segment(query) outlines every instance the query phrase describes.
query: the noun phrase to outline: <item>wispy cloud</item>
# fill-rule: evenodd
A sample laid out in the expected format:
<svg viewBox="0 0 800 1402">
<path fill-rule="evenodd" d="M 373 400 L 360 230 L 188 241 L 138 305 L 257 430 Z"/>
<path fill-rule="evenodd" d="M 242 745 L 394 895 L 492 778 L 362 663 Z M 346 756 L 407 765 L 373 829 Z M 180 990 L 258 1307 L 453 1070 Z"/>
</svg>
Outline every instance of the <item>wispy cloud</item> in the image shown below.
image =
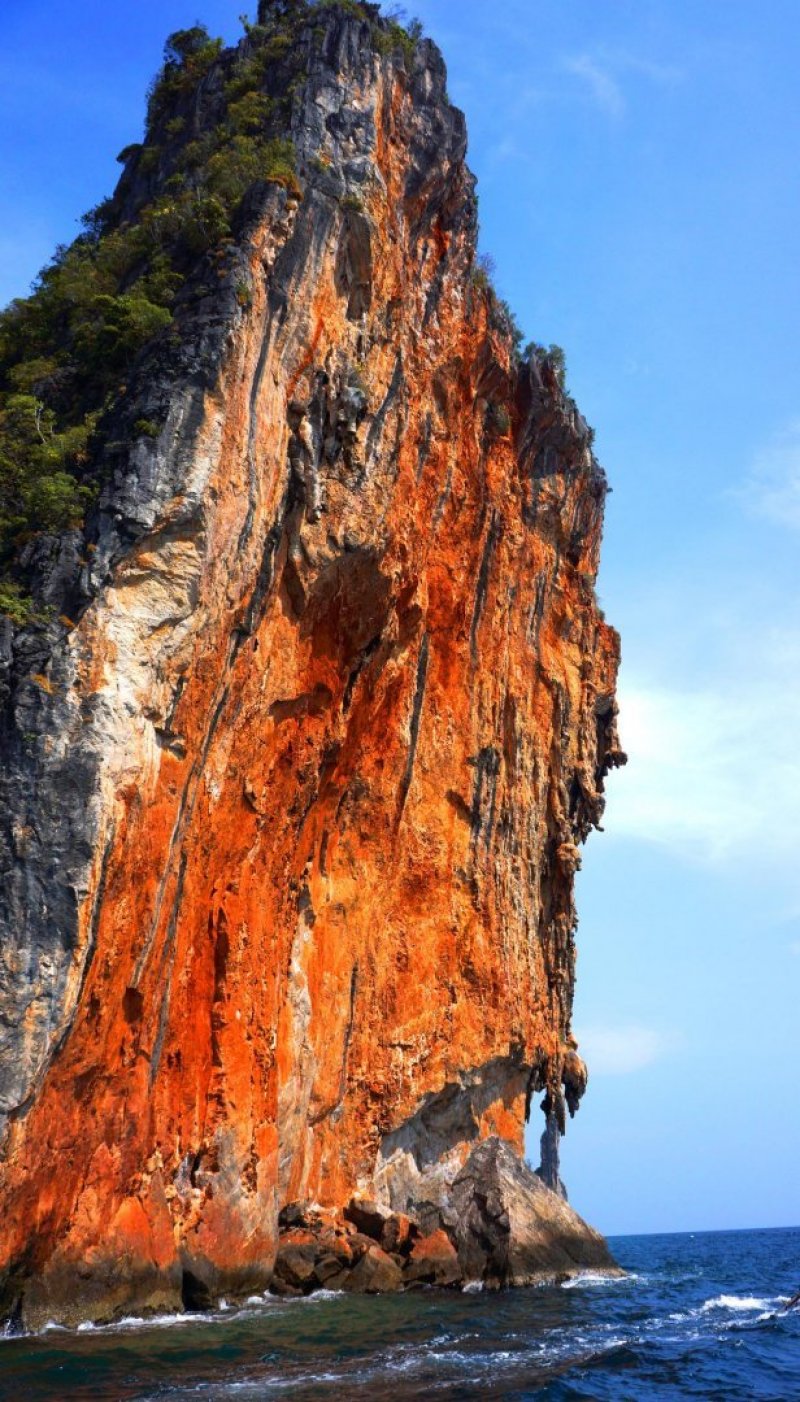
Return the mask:
<svg viewBox="0 0 800 1402">
<path fill-rule="evenodd" d="M 783 429 L 756 457 L 752 470 L 743 487 L 735 493 L 752 513 L 793 529 L 800 529 L 800 420 L 796 420 Z"/>
<path fill-rule="evenodd" d="M 637 1024 L 612 1026 L 591 1025 L 579 1027 L 581 1055 L 585 1058 L 591 1075 L 596 1076 L 626 1075 L 642 1070 L 669 1052 L 674 1042 L 673 1038 L 653 1028 Z"/>
<path fill-rule="evenodd" d="M 736 688 L 722 682 L 718 689 L 691 690 L 626 682 L 621 689 L 622 729 L 631 764 L 611 793 L 608 824 L 610 832 L 669 847 L 693 861 L 715 864 L 746 860 L 758 866 L 794 863 L 800 834 L 800 760 L 793 742 L 800 681 L 800 671 L 790 684 L 777 666 L 768 675 Z"/>
<path fill-rule="evenodd" d="M 682 80 L 683 74 L 678 68 L 623 49 L 602 48 L 565 57 L 561 64 L 562 70 L 580 80 L 592 101 L 612 118 L 621 118 L 627 104 L 624 88 L 624 76 L 632 74 L 661 86 L 671 86 Z"/>
<path fill-rule="evenodd" d="M 595 103 L 611 116 L 615 118 L 621 116 L 625 108 L 625 101 L 620 86 L 608 68 L 601 65 L 599 61 L 586 52 L 563 60 L 563 69 L 580 80 Z"/>
<path fill-rule="evenodd" d="M 516 161 L 524 157 L 525 153 L 513 136 L 505 136 L 489 148 L 489 160 L 493 163 Z"/>
<path fill-rule="evenodd" d="M 683 81 L 684 73 L 682 69 L 674 65 L 652 60 L 630 51 L 616 49 L 609 56 L 609 61 L 619 69 L 635 72 L 661 86 L 673 86 Z"/>
<path fill-rule="evenodd" d="M 721 513 L 719 533 L 706 535 L 702 552 L 684 557 L 681 565 L 667 565 L 631 606 L 632 634 L 638 629 L 638 640 L 628 649 L 634 664 L 623 669 L 620 687 L 621 735 L 631 763 L 610 785 L 606 827 L 609 835 L 656 844 L 693 863 L 723 867 L 737 880 L 763 882 L 784 909 L 800 909 L 800 746 L 796 743 L 800 668 L 800 634 L 791 537 L 776 531 L 773 554 L 767 554 L 745 522 Z M 800 421 L 778 436 L 759 457 L 743 484 L 728 493 L 746 513 L 755 511 L 771 521 L 800 529 Z"/>
</svg>

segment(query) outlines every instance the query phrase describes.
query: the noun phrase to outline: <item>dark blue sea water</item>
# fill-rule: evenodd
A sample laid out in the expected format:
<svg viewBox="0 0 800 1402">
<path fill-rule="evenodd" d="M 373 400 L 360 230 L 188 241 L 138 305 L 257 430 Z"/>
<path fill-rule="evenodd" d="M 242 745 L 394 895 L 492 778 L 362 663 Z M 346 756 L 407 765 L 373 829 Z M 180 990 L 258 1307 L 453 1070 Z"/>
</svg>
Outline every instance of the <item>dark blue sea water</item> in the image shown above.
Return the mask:
<svg viewBox="0 0 800 1402">
<path fill-rule="evenodd" d="M 192 1399 L 196 1402 L 265 1399 L 386 1399 L 392 1402 L 429 1396 L 451 1399 L 611 1399 L 615 1402 L 687 1398 L 800 1402 L 800 1313 L 782 1308 L 800 1286 L 800 1228 L 617 1238 L 611 1245 L 629 1277 L 613 1283 L 590 1275 L 564 1286 L 499 1294 L 421 1294 L 374 1299 L 324 1295 L 287 1303 L 254 1299 L 245 1309 L 209 1316 L 125 1321 L 114 1327 L 69 1332 L 52 1328 L 39 1337 L 0 1340 L 0 1398 L 28 1401 L 63 1399 Z"/>
</svg>

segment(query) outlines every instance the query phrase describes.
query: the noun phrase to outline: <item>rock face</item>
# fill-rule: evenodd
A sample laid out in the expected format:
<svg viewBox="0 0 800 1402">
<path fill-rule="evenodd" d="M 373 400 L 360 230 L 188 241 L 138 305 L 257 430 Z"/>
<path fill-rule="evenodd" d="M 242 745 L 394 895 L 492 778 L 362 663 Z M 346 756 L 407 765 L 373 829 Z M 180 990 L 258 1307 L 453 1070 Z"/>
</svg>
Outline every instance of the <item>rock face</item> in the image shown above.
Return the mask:
<svg viewBox="0 0 800 1402">
<path fill-rule="evenodd" d="M 607 1269 L 614 1266 L 604 1239 L 587 1226 L 559 1195 L 547 1188 L 504 1142 L 492 1137 L 478 1145 L 454 1182 L 447 1207 L 458 1244 L 463 1273 L 467 1280 L 480 1280 L 491 1285 L 527 1285 L 553 1274 L 569 1274 L 579 1268 Z"/>
<path fill-rule="evenodd" d="M 310 1253 L 281 1235 L 280 1210 L 301 1201 L 340 1211 L 358 1194 L 382 1204 L 402 1236 L 402 1216 L 417 1213 L 414 1249 L 375 1243 L 357 1261 L 363 1290 L 470 1274 L 505 1283 L 601 1260 L 602 1246 L 565 1205 L 519 1166 L 525 1120 L 537 1092 L 560 1130 L 586 1083 L 570 1030 L 575 963 L 573 881 L 579 846 L 601 815 L 603 777 L 621 758 L 615 730 L 618 639 L 599 611 L 594 591 L 606 488 L 587 427 L 546 357 L 517 358 L 508 325 L 475 265 L 477 218 L 463 116 L 446 99 L 444 64 L 433 44 L 376 53 L 373 21 L 334 4 L 297 23 L 304 77 L 291 94 L 291 125 L 302 195 L 270 183 L 253 186 L 218 282 L 182 303 L 172 340 L 133 366 L 115 454 L 87 533 L 33 542 L 30 564 L 60 623 L 18 630 L 3 622 L 0 952 L 0 1301 L 7 1316 L 74 1320 L 264 1288 L 273 1277 L 304 1290 Z M 213 120 L 215 68 L 197 91 L 194 120 Z M 158 407 L 159 436 L 135 439 L 129 428 Z"/>
</svg>

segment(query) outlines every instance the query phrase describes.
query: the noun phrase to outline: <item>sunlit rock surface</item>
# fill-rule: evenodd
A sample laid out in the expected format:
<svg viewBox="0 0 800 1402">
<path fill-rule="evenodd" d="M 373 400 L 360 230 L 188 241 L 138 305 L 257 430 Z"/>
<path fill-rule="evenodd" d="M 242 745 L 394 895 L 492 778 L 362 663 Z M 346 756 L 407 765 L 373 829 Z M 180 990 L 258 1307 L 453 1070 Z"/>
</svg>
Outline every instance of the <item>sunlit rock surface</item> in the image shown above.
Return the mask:
<svg viewBox="0 0 800 1402">
<path fill-rule="evenodd" d="M 517 360 L 508 329 L 475 266 L 477 215 L 463 116 L 448 103 L 441 55 L 425 40 L 411 58 L 374 52 L 368 23 L 333 9 L 297 32 L 307 75 L 293 94 L 291 126 L 303 195 L 266 183 L 252 190 L 226 270 L 201 298 L 186 299 L 170 349 L 146 355 L 132 374 L 119 436 L 132 444 L 114 462 L 87 540 L 41 543 L 41 587 L 56 609 L 79 593 L 76 626 L 3 634 L 0 951 L 1 1273 L 4 1312 L 24 1320 L 97 1318 L 263 1289 L 275 1278 L 297 1290 L 278 1213 L 298 1202 L 338 1214 L 356 1197 L 378 1203 L 395 1222 L 434 1205 L 408 1241 L 365 1249 L 360 1289 L 395 1288 L 411 1272 L 419 1283 L 512 1283 L 611 1259 L 573 1213 L 551 1254 L 533 1218 L 570 1210 L 537 1179 L 507 1201 L 528 1110 L 541 1094 L 557 1130 L 586 1085 L 570 1030 L 575 964 L 573 882 L 580 844 L 601 816 L 603 776 L 621 758 L 615 728 L 618 643 L 594 596 L 607 481 L 592 454 L 590 431 L 545 359 Z M 478 1169 L 489 1178 L 508 1220 L 483 1266 L 470 1253 Z M 167 418 L 158 438 L 133 440 L 129 425 L 159 405 Z M 201 126 L 214 91 L 207 79 L 195 109 Z"/>
</svg>

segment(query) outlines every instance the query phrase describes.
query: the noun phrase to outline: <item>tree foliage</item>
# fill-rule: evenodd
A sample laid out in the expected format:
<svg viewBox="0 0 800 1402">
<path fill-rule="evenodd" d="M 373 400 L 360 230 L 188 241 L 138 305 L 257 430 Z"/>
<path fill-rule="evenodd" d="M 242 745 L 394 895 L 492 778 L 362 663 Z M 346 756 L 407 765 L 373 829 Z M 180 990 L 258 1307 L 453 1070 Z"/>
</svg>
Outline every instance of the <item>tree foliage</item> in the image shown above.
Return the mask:
<svg viewBox="0 0 800 1402">
<path fill-rule="evenodd" d="M 34 533 L 78 526 L 96 490 L 98 425 L 117 397 L 139 352 L 171 327 L 177 294 L 199 260 L 229 237 L 239 204 L 254 181 L 271 180 L 296 188 L 293 144 L 273 129 L 284 125 L 286 113 L 261 89 L 270 59 L 258 55 L 240 58 L 225 91 L 225 116 L 196 140 L 180 110 L 219 54 L 221 44 L 198 25 L 168 37 L 162 69 L 150 90 L 147 142 L 128 146 L 119 156 L 126 168 L 121 186 L 147 188 L 141 177 L 157 173 L 152 198 L 140 200 L 132 218 L 119 219 L 120 196 L 104 201 L 82 218 L 83 233 L 69 246 L 61 246 L 38 278 L 29 297 L 15 300 L 0 315 L 0 573 L 11 567 L 21 545 Z M 25 612 L 18 589 L 5 579 L 0 595 L 0 610 L 20 621 Z M 165 136 L 171 155 L 162 156 Z M 158 429 L 148 422 L 146 437 Z"/>
<path fill-rule="evenodd" d="M 526 345 L 524 354 L 527 359 L 535 358 L 544 366 L 552 371 L 560 388 L 564 390 L 566 386 L 566 360 L 565 353 L 561 346 L 555 344 L 545 345 L 531 341 Z"/>
</svg>

